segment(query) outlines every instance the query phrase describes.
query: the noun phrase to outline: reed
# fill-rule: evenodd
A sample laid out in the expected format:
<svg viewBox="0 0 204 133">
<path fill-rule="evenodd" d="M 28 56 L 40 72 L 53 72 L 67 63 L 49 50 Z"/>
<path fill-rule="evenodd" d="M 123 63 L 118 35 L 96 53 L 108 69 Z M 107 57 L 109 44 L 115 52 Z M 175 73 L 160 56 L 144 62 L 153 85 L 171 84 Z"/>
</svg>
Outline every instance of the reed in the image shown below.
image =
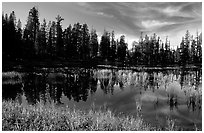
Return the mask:
<svg viewBox="0 0 204 133">
<path fill-rule="evenodd" d="M 88 111 L 84 111 L 68 108 L 70 107 L 57 107 L 53 104 L 48 105 L 44 105 L 41 103 L 34 105 L 23 105 L 13 101 L 2 101 L 2 130 L 7 131 L 62 131 L 60 130 L 69 131 L 80 131 L 80 130 L 84 131 L 88 130 L 89 131 L 110 131 L 108 130 L 120 131 L 124 130 L 131 131 L 129 130 L 140 131 L 144 130 L 146 131 L 153 130 L 157 130 L 156 129 L 145 123 L 141 117 L 137 116 L 138 117 L 120 115 L 116 115 L 108 109 L 104 109 L 100 108 L 99 110 L 92 108 Z"/>
<path fill-rule="evenodd" d="M 14 101 L 7 101 L 3 100 L 2 105 L 2 130 L 5 131 L 136 131 L 169 130 L 178 130 L 175 125 L 175 123 L 171 120 L 169 120 L 169 126 L 165 128 L 154 127 L 147 123 L 146 124 L 140 115 L 133 116 L 121 114 L 116 115 L 113 112 L 106 108 L 95 109 L 95 107 L 91 107 L 88 111 L 77 110 L 73 108 L 72 109 L 67 106 L 65 107 L 56 107 L 55 102 L 48 105 L 45 105 L 41 103 L 37 103 L 36 105 L 30 105 L 20 104 Z"/>
</svg>

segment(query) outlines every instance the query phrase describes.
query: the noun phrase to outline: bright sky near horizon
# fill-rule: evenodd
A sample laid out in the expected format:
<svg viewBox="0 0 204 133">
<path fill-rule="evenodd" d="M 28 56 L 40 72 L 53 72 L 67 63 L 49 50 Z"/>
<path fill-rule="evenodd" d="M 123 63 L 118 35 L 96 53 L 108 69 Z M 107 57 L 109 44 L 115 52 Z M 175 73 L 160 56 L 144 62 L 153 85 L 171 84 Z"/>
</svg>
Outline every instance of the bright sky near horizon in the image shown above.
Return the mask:
<svg viewBox="0 0 204 133">
<path fill-rule="evenodd" d="M 171 42 L 171 46 L 174 47 L 180 44 L 182 36 L 186 35 L 185 34 L 186 30 L 189 30 L 192 35 L 196 35 L 196 31 L 201 32 L 202 30 L 202 2 L 180 2 L 176 3 L 170 2 L 135 2 L 131 3 L 117 2 L 85 2 L 87 3 L 81 2 L 34 2 L 2 2 L 2 12 L 9 14 L 15 10 L 16 18 L 21 20 L 23 27 L 25 26 L 28 15 L 29 10 L 34 6 L 38 7 L 39 13 L 40 23 L 44 18 L 48 21 L 53 21 L 58 14 L 62 16 L 65 19 L 62 23 L 64 30 L 69 24 L 73 24 L 77 22 L 83 23 L 87 23 L 90 29 L 95 28 L 100 37 L 103 33 L 104 29 L 110 31 L 114 30 L 117 38 L 124 34 L 128 43 L 128 47 L 130 48 L 133 41 L 138 41 L 141 33 L 151 35 L 155 33 L 160 36 L 164 42 L 167 35 Z"/>
</svg>

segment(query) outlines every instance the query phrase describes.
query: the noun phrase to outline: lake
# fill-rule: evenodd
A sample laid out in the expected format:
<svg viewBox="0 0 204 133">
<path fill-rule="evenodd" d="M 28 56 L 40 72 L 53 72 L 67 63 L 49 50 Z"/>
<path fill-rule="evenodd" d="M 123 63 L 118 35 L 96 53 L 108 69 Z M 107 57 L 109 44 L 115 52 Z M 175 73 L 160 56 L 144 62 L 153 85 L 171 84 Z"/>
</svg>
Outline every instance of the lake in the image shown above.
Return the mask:
<svg viewBox="0 0 204 133">
<path fill-rule="evenodd" d="M 107 107 L 117 114 L 121 112 L 128 115 L 141 115 L 145 121 L 153 125 L 162 127 L 166 125 L 168 118 L 176 120 L 176 124 L 187 130 L 192 130 L 195 126 L 202 128 L 202 69 L 170 69 L 166 70 L 160 69 L 129 70 L 115 69 L 89 68 L 91 69 L 83 68 L 78 68 L 39 68 L 23 71 L 2 72 L 2 96 L 5 101 L 11 99 L 21 103 L 36 104 L 37 102 L 41 102 L 45 104 L 54 101 L 57 106 L 67 106 L 85 110 L 90 109 L 90 107 L 98 108 L 103 107 Z"/>
</svg>

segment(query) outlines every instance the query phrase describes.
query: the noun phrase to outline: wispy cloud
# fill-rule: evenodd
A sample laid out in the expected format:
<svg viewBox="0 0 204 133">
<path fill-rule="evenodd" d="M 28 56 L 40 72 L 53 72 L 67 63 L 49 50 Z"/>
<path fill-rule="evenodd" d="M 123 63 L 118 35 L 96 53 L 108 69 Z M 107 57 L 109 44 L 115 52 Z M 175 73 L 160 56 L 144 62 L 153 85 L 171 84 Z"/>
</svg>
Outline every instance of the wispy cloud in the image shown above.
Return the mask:
<svg viewBox="0 0 204 133">
<path fill-rule="evenodd" d="M 166 26 L 174 24 L 173 22 L 161 22 L 157 20 L 145 20 L 147 21 L 142 21 L 142 26 L 143 24 L 144 28 L 151 29 L 160 28 L 158 27 Z"/>
<path fill-rule="evenodd" d="M 54 18 L 53 14 L 60 14 L 66 19 L 62 22 L 66 26 L 77 21 L 81 22 L 85 22 L 89 25 L 93 26 L 97 31 L 102 33 L 105 27 L 115 31 L 116 34 L 126 34 L 128 40 L 131 40 L 139 38 L 141 31 L 145 34 L 149 34 L 156 33 L 161 36 L 168 35 L 171 40 L 176 42 L 173 44 L 179 44 L 180 35 L 184 35 L 186 30 L 192 30 L 193 34 L 197 30 L 201 31 L 202 27 L 202 2 L 135 2 L 131 3 L 117 2 L 82 2 L 77 3 L 31 3 L 27 4 L 21 3 L 14 3 L 3 4 L 3 9 L 5 10 L 9 9 L 16 10 L 24 12 L 28 12 L 28 10 L 22 11 L 29 5 L 38 6 L 40 11 L 42 11 L 41 15 L 45 17 Z M 50 7 L 55 7 L 55 11 L 54 9 Z M 26 16 L 25 14 L 20 17 Z"/>
<path fill-rule="evenodd" d="M 157 31 L 158 32 L 163 32 L 162 30 L 167 28 L 162 28 L 167 26 L 172 28 L 168 28 L 169 30 L 173 30 L 176 28 L 184 27 L 185 29 L 185 23 L 190 23 L 196 21 L 196 22 L 200 21 L 200 25 L 201 25 L 202 17 L 201 12 L 202 10 L 201 3 L 88 3 L 84 6 L 89 7 L 89 10 L 95 11 L 98 15 L 102 15 L 105 17 L 110 17 L 110 16 L 114 19 L 113 21 L 118 21 L 122 24 L 119 26 L 123 26 L 128 29 L 130 33 L 136 33 L 137 35 L 142 31 L 150 31 L 155 32 L 153 30 Z"/>
</svg>

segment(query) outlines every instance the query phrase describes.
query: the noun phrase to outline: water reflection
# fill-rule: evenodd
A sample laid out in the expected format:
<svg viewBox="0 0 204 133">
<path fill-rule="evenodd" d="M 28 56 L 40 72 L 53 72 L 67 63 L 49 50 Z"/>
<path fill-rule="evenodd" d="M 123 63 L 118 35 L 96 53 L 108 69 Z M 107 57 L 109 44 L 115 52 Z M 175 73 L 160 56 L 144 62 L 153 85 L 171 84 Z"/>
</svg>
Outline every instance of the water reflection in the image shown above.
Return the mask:
<svg viewBox="0 0 204 133">
<path fill-rule="evenodd" d="M 179 101 L 177 92 L 183 90 L 186 98 L 186 104 L 189 109 L 193 110 L 200 109 L 202 104 L 201 101 L 202 96 L 201 85 L 201 70 L 194 71 L 184 70 L 179 70 L 159 71 L 153 72 L 155 71 L 138 72 L 130 70 L 116 70 L 104 69 L 100 70 L 94 69 L 93 70 L 87 69 L 80 69 L 78 70 L 68 70 L 64 72 L 54 72 L 48 73 L 43 71 L 39 73 L 33 72 L 25 74 L 22 80 L 22 83 L 14 84 L 10 84 L 9 85 L 7 81 L 3 82 L 3 98 L 6 99 L 10 98 L 13 99 L 23 94 L 26 98 L 27 102 L 31 104 L 34 104 L 39 101 L 43 101 L 45 103 L 51 101 L 53 101 L 57 103 L 61 103 L 61 98 L 64 94 L 69 100 L 73 100 L 77 102 L 81 101 L 85 101 L 89 98 L 89 94 L 93 95 L 97 90 L 97 86 L 99 83 L 99 87 L 103 92 L 105 94 L 109 94 L 114 95 L 114 88 L 118 86 L 122 91 L 127 87 L 134 89 L 139 89 L 140 95 L 145 91 L 152 91 L 153 93 L 157 90 L 165 90 L 166 96 L 168 96 L 167 103 L 172 111 L 173 108 L 178 108 Z M 179 91 L 177 86 L 174 86 L 175 82 L 179 82 L 180 86 L 180 90 Z M 158 97 L 155 104 L 159 103 Z"/>
<path fill-rule="evenodd" d="M 14 100 L 15 100 L 17 96 L 21 95 L 22 93 L 22 84 L 20 83 L 16 84 L 3 84 L 2 91 L 2 95 L 3 99 L 7 100 L 11 100 L 9 99 Z"/>
<path fill-rule="evenodd" d="M 202 115 L 201 113 L 202 105 L 202 70 L 187 70 L 183 69 L 179 70 L 153 71 L 142 71 L 107 69 L 73 69 L 52 70 L 44 69 L 33 72 L 24 73 L 20 81 L 16 82 L 12 79 L 6 78 L 3 82 L 2 93 L 3 99 L 8 99 L 17 100 L 21 102 L 25 101 L 30 104 L 35 104 L 38 102 L 47 103 L 54 102 L 58 104 L 68 104 L 62 100 L 65 97 L 73 103 L 84 103 L 80 104 L 80 109 L 84 106 L 89 106 L 90 102 L 95 99 L 95 104 L 102 105 L 108 102 L 109 107 L 119 111 L 127 111 L 135 113 L 135 106 L 142 107 L 140 112 L 144 117 L 145 119 L 158 120 L 158 117 L 164 115 L 166 116 L 172 113 L 178 117 L 179 116 L 182 122 L 194 122 L 194 120 L 199 123 Z M 103 97 L 109 95 L 111 98 Z M 151 118 L 155 116 L 157 118 Z"/>
</svg>

